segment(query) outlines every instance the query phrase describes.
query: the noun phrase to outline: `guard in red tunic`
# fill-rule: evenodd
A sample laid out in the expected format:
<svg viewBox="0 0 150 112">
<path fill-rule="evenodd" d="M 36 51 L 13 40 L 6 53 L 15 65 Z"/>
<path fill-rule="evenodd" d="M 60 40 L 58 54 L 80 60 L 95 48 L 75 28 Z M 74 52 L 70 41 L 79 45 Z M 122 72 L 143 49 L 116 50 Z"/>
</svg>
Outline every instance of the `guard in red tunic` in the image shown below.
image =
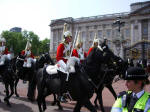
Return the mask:
<svg viewBox="0 0 150 112">
<path fill-rule="evenodd" d="M 82 41 L 80 36 L 80 32 L 79 31 L 77 40 L 76 45 L 74 50 L 73 48 L 72 56 L 74 56 L 80 59 L 81 64 L 82 62 L 85 58 L 86 58 L 87 54 L 88 53 L 84 52 L 83 47 L 83 41 Z"/>
<path fill-rule="evenodd" d="M 90 47 L 88 52 L 87 55 L 89 55 L 89 54 L 92 50 L 94 48 L 98 47 L 99 43 L 99 39 L 97 37 L 96 32 L 95 35 L 93 43 L 91 47 Z"/>
<path fill-rule="evenodd" d="M 0 37 L 0 66 L 3 65 L 4 65 L 6 59 L 7 60 L 11 60 L 12 57 L 9 51 L 8 52 L 8 48 L 6 48 L 5 43 L 6 45 L 6 41 L 5 38 Z"/>
<path fill-rule="evenodd" d="M 32 64 L 33 61 L 34 63 L 34 55 L 32 53 L 31 48 L 31 44 L 28 40 L 26 46 L 25 50 L 22 50 L 21 55 L 25 56 L 25 58 L 24 62 L 23 67 L 30 68 L 31 68 Z"/>
<path fill-rule="evenodd" d="M 72 39 L 72 35 L 70 31 L 67 31 L 67 25 L 65 22 L 64 27 L 64 34 L 63 38 L 64 38 L 63 42 L 59 44 L 57 48 L 56 59 L 58 65 L 65 71 L 66 71 L 66 63 L 68 59 L 70 56 L 71 51 L 71 47 L 72 43 L 71 45 Z"/>
<path fill-rule="evenodd" d="M 71 44 L 72 40 L 72 35 L 70 31 L 67 31 L 67 25 L 65 22 L 64 26 L 63 37 L 64 38 L 63 42 L 59 44 L 57 48 L 56 59 L 58 67 L 60 71 L 66 73 L 67 75 L 67 79 L 65 80 L 68 80 L 69 74 L 69 72 L 67 68 L 67 63 L 66 65 L 68 58 L 69 60 L 69 58 L 71 54 L 71 50 L 72 42 Z M 60 96 L 59 100 L 62 102 L 67 102 L 64 96 L 62 96 L 64 95 Z M 62 84 L 62 88 L 64 88 L 64 84 Z"/>
</svg>

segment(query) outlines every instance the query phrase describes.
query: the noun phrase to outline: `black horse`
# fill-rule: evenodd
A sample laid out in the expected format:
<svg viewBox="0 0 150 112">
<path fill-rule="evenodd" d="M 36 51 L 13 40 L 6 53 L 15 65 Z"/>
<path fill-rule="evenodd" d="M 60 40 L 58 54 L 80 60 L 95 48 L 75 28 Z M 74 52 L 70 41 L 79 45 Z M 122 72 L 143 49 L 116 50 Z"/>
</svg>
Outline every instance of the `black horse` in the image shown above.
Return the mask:
<svg viewBox="0 0 150 112">
<path fill-rule="evenodd" d="M 7 104 L 8 106 L 12 106 L 11 105 L 9 101 L 10 97 L 14 94 L 14 87 L 15 75 L 15 71 L 13 70 L 13 66 L 12 66 L 15 59 L 16 58 L 14 58 L 10 60 L 6 59 L 4 65 L 1 65 L 0 68 L 0 74 L 2 77 L 3 82 L 5 86 L 6 98 L 5 96 L 4 100 Z M 11 93 L 9 92 L 9 88 L 10 86 Z"/>
<path fill-rule="evenodd" d="M 93 95 L 95 87 L 96 89 L 96 84 L 95 86 L 98 77 L 101 70 L 101 64 L 105 62 L 105 60 L 109 60 L 111 56 L 106 53 L 108 52 L 104 52 L 102 51 L 98 48 L 94 48 L 86 59 L 83 63 L 82 65 L 77 63 L 75 64 L 75 68 L 76 72 L 74 73 L 70 73 L 68 81 L 66 81 L 66 74 L 59 71 L 55 74 L 53 74 L 49 76 L 44 72 L 44 68 L 39 70 L 38 75 L 37 73 L 38 82 L 37 80 L 38 90 L 38 95 L 37 102 L 38 100 L 39 111 L 41 112 L 45 111 L 46 108 L 45 97 L 50 94 L 55 93 L 58 95 L 61 94 L 62 91 L 61 90 L 65 82 L 66 88 L 70 94 L 73 99 L 73 100 L 77 101 L 76 105 L 74 109 L 74 112 L 80 112 L 81 107 L 84 106 L 88 108 L 91 112 L 96 112 L 96 110 L 95 108 L 90 101 L 90 99 Z M 58 99 L 58 103 L 59 109 L 63 109 L 62 108 Z M 46 76 L 52 78 L 45 78 Z M 42 109 L 41 104 L 43 104 L 43 108 Z"/>
<path fill-rule="evenodd" d="M 23 65 L 25 57 L 23 55 L 19 54 L 16 60 L 16 64 L 17 76 L 15 83 L 15 92 L 16 96 L 19 96 L 17 92 L 17 86 L 19 79 L 20 79 L 24 80 L 29 81 L 28 91 L 27 96 L 29 100 L 33 101 L 35 100 L 35 96 L 36 82 L 36 75 L 35 77 L 38 68 L 40 68 L 44 67 L 45 64 L 49 63 L 54 64 L 54 63 L 51 58 L 49 54 L 50 53 L 46 53 L 41 56 L 40 57 L 40 58 L 36 60 L 37 61 L 32 63 L 32 67 L 30 68 L 24 68 Z"/>
<path fill-rule="evenodd" d="M 103 78 L 101 78 L 99 86 L 97 90 L 96 91 L 97 95 L 94 102 L 96 107 L 98 108 L 97 100 L 98 100 L 100 105 L 101 109 L 102 112 L 105 112 L 103 105 L 102 94 L 102 92 L 104 88 L 105 87 L 109 88 L 108 89 L 113 95 L 116 100 L 117 96 L 112 86 L 113 81 L 116 75 L 119 75 L 119 78 L 123 78 L 128 67 L 128 65 L 127 61 L 125 61 L 119 57 L 118 57 L 114 55 L 109 62 L 110 63 L 106 65 L 108 65 L 106 69 L 104 71 L 103 69 L 101 74 Z"/>
</svg>

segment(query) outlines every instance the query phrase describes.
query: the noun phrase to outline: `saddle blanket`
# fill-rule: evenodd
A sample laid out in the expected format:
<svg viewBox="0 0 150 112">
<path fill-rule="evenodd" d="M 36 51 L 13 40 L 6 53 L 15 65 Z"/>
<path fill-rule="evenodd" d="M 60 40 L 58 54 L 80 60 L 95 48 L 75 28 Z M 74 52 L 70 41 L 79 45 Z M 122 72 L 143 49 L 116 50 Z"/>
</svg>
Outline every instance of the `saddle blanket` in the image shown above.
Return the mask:
<svg viewBox="0 0 150 112">
<path fill-rule="evenodd" d="M 58 70 L 64 73 L 69 73 L 67 72 L 71 73 L 75 73 L 75 69 L 74 66 L 70 66 L 68 71 L 66 71 L 57 64 L 55 65 L 48 65 L 46 68 L 46 72 L 50 75 L 57 74 L 58 72 Z"/>
</svg>

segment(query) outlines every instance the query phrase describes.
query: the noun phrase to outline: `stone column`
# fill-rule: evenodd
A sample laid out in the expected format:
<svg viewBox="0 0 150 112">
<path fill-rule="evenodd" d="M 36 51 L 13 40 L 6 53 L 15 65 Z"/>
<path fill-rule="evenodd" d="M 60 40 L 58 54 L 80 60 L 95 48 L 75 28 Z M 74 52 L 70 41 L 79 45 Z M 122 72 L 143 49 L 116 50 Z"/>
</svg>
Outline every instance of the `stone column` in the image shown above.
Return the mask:
<svg viewBox="0 0 150 112">
<path fill-rule="evenodd" d="M 54 47 L 53 42 L 54 34 L 53 36 L 54 32 L 52 31 L 55 31 L 51 29 L 50 32 L 51 32 L 50 35 L 51 35 L 50 38 L 50 53 L 54 52 L 53 51 L 53 45 Z"/>
<path fill-rule="evenodd" d="M 58 46 L 58 45 L 59 41 L 58 43 L 59 36 L 58 32 L 59 34 L 59 30 L 57 28 L 56 33 L 56 38 L 55 36 L 56 40 L 56 46 Z M 56 48 L 54 52 L 58 51 L 56 50 Z"/>
<path fill-rule="evenodd" d="M 138 42 L 139 41 L 143 40 L 142 39 L 142 30 L 141 25 L 141 21 L 139 21 L 138 26 L 139 38 Z"/>
<path fill-rule="evenodd" d="M 148 40 L 150 40 L 150 18 L 148 21 Z"/>
<path fill-rule="evenodd" d="M 119 55 L 122 59 L 124 55 L 123 52 L 123 43 L 119 43 L 122 45 L 120 45 L 121 49 L 120 47 L 120 53 Z"/>
<path fill-rule="evenodd" d="M 134 25 L 135 24 L 131 23 L 131 46 L 134 42 Z"/>
</svg>

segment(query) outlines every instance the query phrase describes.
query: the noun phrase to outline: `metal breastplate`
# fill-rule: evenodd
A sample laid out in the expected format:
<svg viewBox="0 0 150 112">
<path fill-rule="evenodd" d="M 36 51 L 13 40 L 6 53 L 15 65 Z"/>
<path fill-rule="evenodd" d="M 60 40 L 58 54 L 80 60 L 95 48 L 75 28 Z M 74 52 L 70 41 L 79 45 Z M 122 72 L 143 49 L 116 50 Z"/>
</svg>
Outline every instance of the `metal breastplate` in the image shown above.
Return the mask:
<svg viewBox="0 0 150 112">
<path fill-rule="evenodd" d="M 63 57 L 67 57 L 71 55 L 70 54 L 71 50 L 70 45 L 64 45 L 64 49 L 65 48 L 63 52 Z"/>
<path fill-rule="evenodd" d="M 29 50 L 30 51 L 25 51 L 25 54 L 28 58 L 31 54 L 31 51 Z"/>
<path fill-rule="evenodd" d="M 81 60 L 85 59 L 84 58 L 84 53 L 82 48 L 78 49 L 80 50 L 76 50 L 78 51 L 78 55 Z"/>
</svg>

